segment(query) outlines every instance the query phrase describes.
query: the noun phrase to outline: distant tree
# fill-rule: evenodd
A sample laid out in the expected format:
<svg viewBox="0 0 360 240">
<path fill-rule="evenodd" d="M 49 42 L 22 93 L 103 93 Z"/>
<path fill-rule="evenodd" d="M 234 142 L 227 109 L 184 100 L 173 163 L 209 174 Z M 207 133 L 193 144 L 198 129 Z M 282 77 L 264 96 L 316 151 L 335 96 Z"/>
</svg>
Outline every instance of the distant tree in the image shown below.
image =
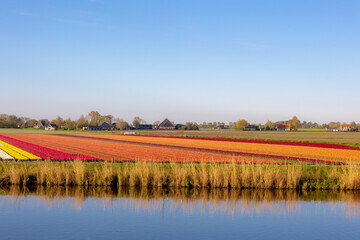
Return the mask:
<svg viewBox="0 0 360 240">
<path fill-rule="evenodd" d="M 57 126 L 58 128 L 62 128 L 62 127 L 64 123 L 63 119 L 59 116 L 58 115 L 54 122 Z"/>
<path fill-rule="evenodd" d="M 356 125 L 355 121 L 353 121 L 349 124 L 354 128 L 357 128 L 357 123 Z"/>
<path fill-rule="evenodd" d="M 31 118 L 25 117 L 20 117 L 19 120 L 19 125 L 23 128 L 27 128 L 28 127 L 28 123 L 30 119 Z"/>
<path fill-rule="evenodd" d="M 7 127 L 12 128 L 20 127 L 19 126 L 20 120 L 17 116 L 13 115 L 9 115 L 7 118 Z"/>
<path fill-rule="evenodd" d="M 229 122 L 229 128 L 233 128 L 232 129 L 236 128 L 236 122 Z"/>
<path fill-rule="evenodd" d="M 158 129 L 158 128 L 161 123 L 160 121 L 155 121 L 153 124 L 153 129 Z"/>
<path fill-rule="evenodd" d="M 137 129 L 141 128 L 140 127 L 140 124 L 144 123 L 145 121 L 139 117 L 137 115 L 136 118 L 135 116 L 133 120 L 132 124 L 133 122 L 133 127 Z"/>
<path fill-rule="evenodd" d="M 0 127 L 5 128 L 16 128 L 20 126 L 21 124 L 21 119 L 14 115 L 0 114 Z"/>
<path fill-rule="evenodd" d="M 270 121 L 269 120 L 265 123 L 264 128 L 265 130 L 270 131 L 268 130 L 273 130 L 274 128 L 274 124 Z"/>
<path fill-rule="evenodd" d="M 120 119 L 116 119 L 116 127 L 120 130 L 125 130 L 129 128 L 129 124 L 125 121 L 123 119 L 119 118 Z"/>
<path fill-rule="evenodd" d="M 201 123 L 199 127 L 202 128 L 208 128 L 208 124 L 204 121 L 205 122 Z"/>
<path fill-rule="evenodd" d="M 82 114 L 76 122 L 76 126 L 78 129 L 82 129 L 84 127 L 88 126 L 88 122 L 83 114 Z"/>
<path fill-rule="evenodd" d="M 5 128 L 6 126 L 7 115 L 5 114 L 0 114 L 0 128 Z"/>
<path fill-rule="evenodd" d="M 99 112 L 95 111 L 91 111 L 88 115 L 88 116 L 90 120 L 90 125 L 95 126 L 99 125 L 100 123 L 101 114 Z"/>
<path fill-rule="evenodd" d="M 105 122 L 111 125 L 113 121 L 113 118 L 115 118 L 111 115 L 104 115 L 100 117 L 100 123 Z"/>
<path fill-rule="evenodd" d="M 295 116 L 290 120 L 289 121 L 291 130 L 298 130 L 300 126 L 300 122 L 296 116 Z"/>
<path fill-rule="evenodd" d="M 30 119 L 27 123 L 27 127 L 31 128 L 34 127 L 34 126 L 37 122 L 37 120 L 35 119 Z"/>
<path fill-rule="evenodd" d="M 188 130 L 199 130 L 199 127 L 197 123 L 195 122 L 187 122 L 185 125 L 185 129 Z"/>
<path fill-rule="evenodd" d="M 74 130 L 76 126 L 76 123 L 73 121 L 72 121 L 70 117 L 65 121 L 64 125 L 64 129 L 67 130 Z"/>
<path fill-rule="evenodd" d="M 239 120 L 238 122 L 237 120 L 236 127 L 238 130 L 243 130 L 250 124 L 245 120 Z"/>
<path fill-rule="evenodd" d="M 339 122 L 331 122 L 326 125 L 330 128 L 340 128 L 341 123 Z"/>
</svg>

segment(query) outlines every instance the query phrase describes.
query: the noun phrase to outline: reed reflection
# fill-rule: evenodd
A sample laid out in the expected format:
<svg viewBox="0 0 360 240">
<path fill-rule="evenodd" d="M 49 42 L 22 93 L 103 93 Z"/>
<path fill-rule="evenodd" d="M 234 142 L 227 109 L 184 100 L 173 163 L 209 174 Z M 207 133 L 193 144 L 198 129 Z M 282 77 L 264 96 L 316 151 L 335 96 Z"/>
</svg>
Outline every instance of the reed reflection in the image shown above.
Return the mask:
<svg viewBox="0 0 360 240">
<path fill-rule="evenodd" d="M 180 211 L 183 213 L 191 214 L 198 210 L 200 213 L 221 214 L 231 214 L 233 217 L 245 215 L 255 215 L 264 213 L 271 214 L 294 214 L 301 211 L 303 205 L 307 202 L 312 202 L 319 205 L 326 203 L 330 203 L 332 212 L 345 214 L 349 217 L 360 216 L 360 193 L 356 192 L 336 191 L 320 191 L 302 192 L 290 190 L 257 190 L 197 189 L 158 189 L 136 188 L 126 188 L 114 189 L 108 188 L 58 187 L 53 187 L 47 188 L 42 186 L 31 189 L 18 186 L 11 186 L 7 188 L 0 188 L 1 202 L 2 207 L 12 204 L 14 208 L 21 208 L 27 201 L 31 201 L 35 203 L 39 206 L 44 206 L 48 208 L 56 207 L 59 208 L 70 207 L 77 211 L 81 211 L 84 207 L 85 202 L 88 201 L 96 206 L 100 206 L 106 211 L 112 211 L 117 208 L 122 207 L 135 211 L 150 212 L 164 211 L 176 212 Z"/>
</svg>

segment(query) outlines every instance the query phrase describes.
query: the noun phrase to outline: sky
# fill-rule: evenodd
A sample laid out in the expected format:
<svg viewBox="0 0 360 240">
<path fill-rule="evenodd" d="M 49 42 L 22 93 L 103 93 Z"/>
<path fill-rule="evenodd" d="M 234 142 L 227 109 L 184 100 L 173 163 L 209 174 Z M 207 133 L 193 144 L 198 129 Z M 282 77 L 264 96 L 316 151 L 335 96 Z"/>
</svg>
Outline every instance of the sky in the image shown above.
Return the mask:
<svg viewBox="0 0 360 240">
<path fill-rule="evenodd" d="M 12 114 L 34 118 L 54 119 L 58 115 L 75 119 L 94 110 L 130 121 L 137 115 L 149 123 L 166 118 L 176 122 L 233 121 L 243 119 L 256 123 L 291 119 L 295 114 L 300 120 L 322 123 L 333 121 L 348 122 L 353 121 L 360 122 L 360 114 L 358 106 L 360 99 L 360 1 L 316 0 L 281 1 L 256 0 L 252 1 L 184 0 L 151 0 L 124 1 L 112 0 L 0 0 L 0 113 Z"/>
</svg>

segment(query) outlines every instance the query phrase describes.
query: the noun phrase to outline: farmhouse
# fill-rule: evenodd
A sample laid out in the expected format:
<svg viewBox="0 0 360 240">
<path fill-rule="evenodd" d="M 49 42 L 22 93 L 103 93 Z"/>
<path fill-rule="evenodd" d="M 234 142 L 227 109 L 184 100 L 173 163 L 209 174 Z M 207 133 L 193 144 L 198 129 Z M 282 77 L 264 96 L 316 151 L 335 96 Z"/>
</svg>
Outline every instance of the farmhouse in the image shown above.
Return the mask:
<svg viewBox="0 0 360 240">
<path fill-rule="evenodd" d="M 175 129 L 175 125 L 166 118 L 164 121 L 159 124 L 158 129 L 167 130 L 171 130 Z"/>
<path fill-rule="evenodd" d="M 176 130 L 184 130 L 185 129 L 185 125 L 183 124 L 176 124 L 175 127 Z"/>
<path fill-rule="evenodd" d="M 46 126 L 45 129 L 46 130 L 57 130 L 57 128 L 58 128 L 56 124 L 50 124 Z"/>
<path fill-rule="evenodd" d="M 342 124 L 340 127 L 340 131 L 344 131 L 344 132 L 348 131 L 353 132 L 351 131 L 356 131 L 356 128 L 355 128 L 349 124 Z"/>
<path fill-rule="evenodd" d="M 104 122 L 103 122 L 97 126 L 92 126 L 84 127 L 83 130 L 94 131 L 110 130 L 113 130 L 114 128 L 114 126 L 109 124 L 110 123 Z"/>
<path fill-rule="evenodd" d="M 98 126 L 101 127 L 101 130 L 112 130 L 113 128 L 113 126 L 106 122 L 103 122 Z"/>
<path fill-rule="evenodd" d="M 46 122 L 44 121 L 38 121 L 34 126 L 34 128 L 45 128 L 46 124 Z"/>
<path fill-rule="evenodd" d="M 245 131 L 259 131 L 260 130 L 258 126 L 256 125 L 249 125 L 245 127 Z"/>
<path fill-rule="evenodd" d="M 279 131 L 288 131 L 292 130 L 290 128 L 290 124 L 288 123 L 279 123 L 277 124 L 276 125 L 276 130 Z"/>
<path fill-rule="evenodd" d="M 227 129 L 227 127 L 223 124 L 217 124 L 215 128 L 218 129 Z"/>
<path fill-rule="evenodd" d="M 84 127 L 83 130 L 94 131 L 99 131 L 103 129 L 99 126 L 87 126 L 89 127 Z"/>
<path fill-rule="evenodd" d="M 339 132 L 339 129 L 337 128 L 325 128 L 325 131 L 328 132 Z"/>
<path fill-rule="evenodd" d="M 153 127 L 153 125 L 151 124 L 140 124 L 139 127 L 139 129 L 152 129 Z"/>
</svg>

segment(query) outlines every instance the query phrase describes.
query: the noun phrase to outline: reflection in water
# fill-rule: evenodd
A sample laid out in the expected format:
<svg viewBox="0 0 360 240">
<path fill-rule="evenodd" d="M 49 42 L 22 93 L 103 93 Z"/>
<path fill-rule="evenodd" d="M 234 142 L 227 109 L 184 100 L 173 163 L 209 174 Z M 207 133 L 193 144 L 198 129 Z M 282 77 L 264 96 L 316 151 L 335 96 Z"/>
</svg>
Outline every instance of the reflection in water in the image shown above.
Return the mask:
<svg viewBox="0 0 360 240">
<path fill-rule="evenodd" d="M 16 186 L 11 186 L 10 188 L 0 188 L 1 202 L 1 207 L 11 204 L 16 208 L 21 208 L 30 197 L 32 201 L 37 201 L 37 205 L 44 205 L 49 208 L 55 207 L 60 208 L 71 206 L 77 211 L 81 211 L 84 206 L 86 199 L 91 198 L 94 204 L 100 204 L 104 210 L 112 210 L 118 207 L 124 207 L 133 211 L 150 212 L 170 210 L 171 211 L 192 214 L 194 210 L 198 210 L 202 213 L 219 214 L 231 214 L 233 217 L 239 215 L 256 215 L 264 213 L 271 214 L 289 214 L 300 212 L 304 203 L 312 201 L 316 204 L 326 202 L 330 203 L 332 207 L 330 211 L 335 212 L 340 210 L 349 217 L 359 216 L 360 197 L 360 193 L 350 192 L 341 192 L 319 191 L 303 192 L 288 190 L 244 190 L 204 189 L 198 190 L 194 189 L 190 190 L 186 189 L 146 189 L 126 188 L 113 190 L 109 188 L 56 187 L 38 187 L 34 189 L 29 189 Z"/>
</svg>

